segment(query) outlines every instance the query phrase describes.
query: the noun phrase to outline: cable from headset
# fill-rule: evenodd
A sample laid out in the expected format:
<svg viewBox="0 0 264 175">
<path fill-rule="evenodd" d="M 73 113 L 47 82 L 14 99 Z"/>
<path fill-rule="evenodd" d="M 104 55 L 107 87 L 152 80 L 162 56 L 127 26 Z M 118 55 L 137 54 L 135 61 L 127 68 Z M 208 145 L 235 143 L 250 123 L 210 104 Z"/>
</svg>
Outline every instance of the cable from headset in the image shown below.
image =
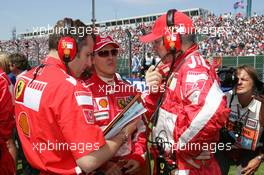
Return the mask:
<svg viewBox="0 0 264 175">
<path fill-rule="evenodd" d="M 38 73 L 40 70 L 41 69 L 45 67 L 45 64 L 41 63 L 35 70 L 33 74 L 33 78 L 30 82 L 29 84 L 31 84 L 36 78 L 38 74 Z"/>
<path fill-rule="evenodd" d="M 69 66 L 69 63 L 68 65 L 69 62 L 64 62 L 65 67 L 66 65 L 66 70 L 68 74 L 68 75 L 72 76 Z"/>
<path fill-rule="evenodd" d="M 166 77 L 165 81 L 164 90 L 161 95 L 159 99 L 158 98 L 157 107 L 152 116 L 150 120 L 150 121 L 153 120 L 153 123 L 155 127 L 156 125 L 158 120 L 158 116 L 159 108 L 161 107 L 162 103 L 167 87 L 167 85 L 169 78 L 170 77 L 173 70 L 173 67 L 175 63 L 176 59 L 176 52 L 172 52 L 173 59 L 171 65 L 170 64 L 170 69 L 168 75 Z"/>
</svg>

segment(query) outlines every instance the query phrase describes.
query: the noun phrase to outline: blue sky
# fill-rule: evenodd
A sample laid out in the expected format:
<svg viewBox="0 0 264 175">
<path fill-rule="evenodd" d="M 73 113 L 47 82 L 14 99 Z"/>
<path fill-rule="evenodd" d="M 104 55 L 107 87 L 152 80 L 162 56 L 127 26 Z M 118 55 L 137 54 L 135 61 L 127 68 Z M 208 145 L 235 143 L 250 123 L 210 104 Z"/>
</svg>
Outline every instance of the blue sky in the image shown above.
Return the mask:
<svg viewBox="0 0 264 175">
<path fill-rule="evenodd" d="M 70 17 L 76 19 L 80 19 L 85 22 L 90 22 L 92 14 L 91 5 L 92 0 L 44 0 L 40 1 L 32 0 L 2 0 L 0 7 L 0 40 L 11 39 L 11 32 L 14 27 L 16 27 L 17 33 L 26 32 L 27 30 L 32 31 L 34 27 L 46 27 L 49 25 L 55 25 L 56 21 L 65 17 Z M 171 8 L 181 9 L 194 8 L 200 7 L 211 11 L 218 15 L 227 12 L 234 12 L 233 5 L 237 0 L 96 0 L 96 17 L 97 21 L 127 17 L 144 15 L 153 13 L 164 12 Z M 252 12 L 256 12 L 259 14 L 264 14 L 264 0 L 253 0 Z"/>
</svg>

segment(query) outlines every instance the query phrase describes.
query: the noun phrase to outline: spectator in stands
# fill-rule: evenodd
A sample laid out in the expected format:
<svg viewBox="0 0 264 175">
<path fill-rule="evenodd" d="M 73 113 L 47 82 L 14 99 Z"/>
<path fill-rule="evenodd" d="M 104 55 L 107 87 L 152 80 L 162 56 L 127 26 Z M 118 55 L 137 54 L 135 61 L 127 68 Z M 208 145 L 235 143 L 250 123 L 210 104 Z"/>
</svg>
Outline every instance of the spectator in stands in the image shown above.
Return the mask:
<svg viewBox="0 0 264 175">
<path fill-rule="evenodd" d="M 145 58 L 145 61 L 143 65 L 144 67 L 145 72 L 147 69 L 148 71 L 148 69 L 151 65 L 155 65 L 155 61 L 151 53 L 149 52 L 148 52 Z"/>
<path fill-rule="evenodd" d="M 154 64 L 155 66 L 160 63 L 161 59 L 158 55 L 155 55 L 154 59 L 154 63 L 156 64 Z"/>
<path fill-rule="evenodd" d="M 8 58 L 9 58 L 10 62 L 10 69 L 12 73 L 17 77 L 15 78 L 20 78 L 18 77 L 24 74 L 29 70 L 31 69 L 30 64 L 29 66 L 28 60 L 26 56 L 20 53 L 13 53 L 15 54 L 10 54 Z"/>
<path fill-rule="evenodd" d="M 264 27 L 264 16 L 255 16 L 248 18 L 247 17 L 237 18 L 230 16 L 225 17 L 221 16 L 220 17 L 210 14 L 205 17 L 205 18 L 201 16 L 193 20 L 198 34 L 202 34 L 198 43 L 199 45 L 199 49 L 203 56 L 207 57 L 216 56 L 236 56 L 259 55 L 264 55 L 264 41 L 262 32 Z M 41 59 L 47 55 L 48 51 L 48 36 L 43 36 L 43 37 L 15 40 L 4 41 L 0 42 L 0 47 L 4 52 L 11 53 L 21 51 L 24 55 L 28 55 L 28 60 L 35 65 L 39 63 Z M 109 27 L 101 30 L 103 34 L 111 36 L 120 43 L 121 50 L 119 54 L 121 58 L 128 58 L 128 54 L 127 45 L 125 29 L 128 29 L 132 34 L 132 55 L 137 53 L 142 54 L 143 52 L 143 44 L 139 42 L 139 36 L 143 28 L 148 33 L 152 27 L 152 22 L 147 22 L 137 25 L 131 25 L 128 27 Z M 152 52 L 152 48 L 150 44 L 146 44 L 146 52 Z M 212 30 L 217 26 L 217 30 Z"/>
<path fill-rule="evenodd" d="M 141 61 L 138 55 L 139 54 L 135 54 L 132 59 L 132 65 L 131 63 L 132 71 L 131 69 L 132 74 L 132 78 L 138 78 L 140 71 L 141 65 Z"/>
<path fill-rule="evenodd" d="M 221 134 L 221 138 L 220 142 L 232 144 L 232 149 L 227 151 L 221 151 L 217 152 L 216 157 L 218 161 L 223 175 L 228 175 L 229 169 L 231 165 L 235 165 L 239 166 L 237 173 L 247 175 L 254 174 L 258 169 L 261 163 L 264 159 L 264 145 L 263 147 L 264 137 L 263 131 L 264 125 L 264 108 L 263 83 L 259 79 L 257 73 L 255 69 L 247 65 L 242 66 L 238 67 L 236 72 L 238 80 L 237 84 L 234 89 L 226 93 L 228 107 L 231 108 L 231 113 L 227 122 L 226 127 L 222 130 Z"/>
<path fill-rule="evenodd" d="M 6 54 L 2 52 L 0 52 L 0 68 L 8 75 L 11 73 L 10 66 L 10 61 L 7 54 Z M 10 93 L 12 94 L 12 98 L 14 94 L 13 93 L 13 86 L 14 88 L 13 84 L 9 76 L 8 77 L 8 78 L 11 82 L 11 84 L 9 86 Z"/>
<path fill-rule="evenodd" d="M 6 54 L 2 52 L 0 52 L 0 68 L 7 74 L 9 74 L 11 72 L 10 69 L 10 62 L 8 58 L 7 54 Z"/>
</svg>

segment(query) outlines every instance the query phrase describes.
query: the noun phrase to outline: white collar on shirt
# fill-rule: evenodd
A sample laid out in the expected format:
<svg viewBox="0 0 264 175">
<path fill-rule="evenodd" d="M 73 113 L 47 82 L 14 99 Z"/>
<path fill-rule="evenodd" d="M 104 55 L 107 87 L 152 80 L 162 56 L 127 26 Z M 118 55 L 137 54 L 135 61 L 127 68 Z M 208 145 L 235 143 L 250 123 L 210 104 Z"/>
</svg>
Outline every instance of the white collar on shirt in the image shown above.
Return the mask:
<svg viewBox="0 0 264 175">
<path fill-rule="evenodd" d="M 261 106 L 257 103 L 261 103 L 261 102 L 253 98 L 249 104 L 249 105 L 243 108 L 243 109 L 247 108 L 248 109 L 252 112 L 254 113 L 258 111 L 257 110 L 258 106 Z M 238 104 L 241 109 L 242 107 L 240 103 L 239 103 L 237 95 L 235 95 L 233 101 L 232 100 L 232 105 L 236 105 Z"/>
</svg>

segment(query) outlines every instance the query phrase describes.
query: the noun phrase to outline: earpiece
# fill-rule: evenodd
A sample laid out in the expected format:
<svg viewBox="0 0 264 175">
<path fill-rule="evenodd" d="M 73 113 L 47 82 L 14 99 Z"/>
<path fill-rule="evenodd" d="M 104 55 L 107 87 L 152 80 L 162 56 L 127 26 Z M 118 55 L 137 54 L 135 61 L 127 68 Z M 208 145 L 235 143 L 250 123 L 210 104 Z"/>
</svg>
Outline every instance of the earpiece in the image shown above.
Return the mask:
<svg viewBox="0 0 264 175">
<path fill-rule="evenodd" d="M 75 58 L 77 51 L 77 45 L 75 39 L 71 37 L 63 37 L 59 40 L 58 47 L 58 52 L 59 56 L 62 61 L 67 63 L 71 61 Z"/>
<path fill-rule="evenodd" d="M 180 50 L 181 46 L 181 39 L 180 34 L 181 33 L 177 32 L 177 29 L 174 23 L 174 18 L 175 14 L 177 11 L 176 9 L 172 9 L 168 11 L 166 17 L 167 29 L 166 34 L 163 38 L 163 41 L 164 45 L 168 51 L 169 52 L 175 52 Z"/>
<path fill-rule="evenodd" d="M 66 36 L 60 38 L 59 42 L 58 43 L 58 53 L 60 58 L 63 62 L 67 63 L 71 61 L 75 58 L 77 51 L 77 41 L 73 38 L 69 36 L 66 35 Z M 70 32 L 71 31 L 73 26 L 74 26 L 74 22 L 73 20 L 69 18 L 65 18 L 63 21 L 64 25 L 64 31 Z"/>
</svg>

